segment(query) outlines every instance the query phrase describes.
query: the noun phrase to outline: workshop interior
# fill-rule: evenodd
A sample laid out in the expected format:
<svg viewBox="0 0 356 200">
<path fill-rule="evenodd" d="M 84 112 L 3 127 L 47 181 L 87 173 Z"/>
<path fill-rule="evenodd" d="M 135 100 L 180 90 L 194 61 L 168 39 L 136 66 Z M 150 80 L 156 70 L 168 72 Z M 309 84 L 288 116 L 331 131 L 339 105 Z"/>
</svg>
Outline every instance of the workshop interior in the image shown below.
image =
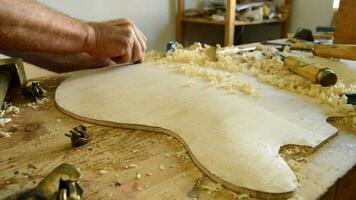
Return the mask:
<svg viewBox="0 0 356 200">
<path fill-rule="evenodd" d="M 88 0 L 84 1 L 74 0 L 59 1 L 51 0 L 0 0 L 0 200 L 147 200 L 356 200 L 356 0 L 139 0 Z"/>
</svg>

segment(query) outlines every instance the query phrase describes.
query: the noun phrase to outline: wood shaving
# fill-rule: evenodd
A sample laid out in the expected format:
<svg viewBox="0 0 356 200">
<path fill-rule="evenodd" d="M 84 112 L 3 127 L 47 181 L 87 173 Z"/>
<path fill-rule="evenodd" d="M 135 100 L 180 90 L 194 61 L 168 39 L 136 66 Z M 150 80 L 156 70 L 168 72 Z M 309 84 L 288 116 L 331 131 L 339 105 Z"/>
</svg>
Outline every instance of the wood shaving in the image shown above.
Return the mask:
<svg viewBox="0 0 356 200">
<path fill-rule="evenodd" d="M 6 124 L 11 122 L 13 120 L 10 118 L 0 118 L 0 127 L 4 127 L 5 125 Z"/>
<path fill-rule="evenodd" d="M 25 105 L 29 107 L 30 107 L 36 110 L 42 105 L 49 103 L 51 101 L 47 98 L 45 97 L 41 99 L 38 99 L 34 102 L 32 102 Z"/>
<path fill-rule="evenodd" d="M 168 158 L 169 157 L 172 155 L 169 153 L 164 153 L 163 155 Z"/>
<path fill-rule="evenodd" d="M 183 155 L 187 153 L 186 149 L 182 149 L 181 151 L 177 152 L 176 151 L 176 156 L 179 158 L 183 156 L 185 156 Z"/>
<path fill-rule="evenodd" d="M 232 198 L 230 199 L 243 200 L 257 200 L 257 199 L 252 197 L 248 194 L 243 193 L 239 193 L 228 190 L 225 189 L 220 183 L 216 183 L 216 182 L 210 179 L 205 176 L 201 176 L 203 177 L 199 177 L 195 182 L 196 182 L 193 188 L 194 190 L 194 187 L 198 187 L 200 190 L 204 191 L 209 195 L 214 197 L 220 193 L 221 194 L 225 194 L 223 193 L 227 192 L 232 195 Z"/>
<path fill-rule="evenodd" d="M 184 86 L 191 87 L 196 83 L 193 81 L 189 81 L 185 84 L 186 85 Z"/>
<path fill-rule="evenodd" d="M 14 134 L 12 132 L 8 132 L 0 131 L 0 138 L 8 138 L 12 136 L 10 135 Z"/>
<path fill-rule="evenodd" d="M 141 178 L 141 174 L 140 173 L 136 173 L 136 177 L 139 181 Z"/>
<path fill-rule="evenodd" d="M 18 107 L 14 106 L 11 105 L 11 106 L 6 109 L 5 112 L 7 114 L 16 114 L 20 113 L 20 109 Z"/>
<path fill-rule="evenodd" d="M 206 184 L 201 186 L 201 188 L 207 190 L 209 195 L 216 192 L 220 192 L 223 188 L 221 184 L 219 183 L 209 182 Z"/>
<path fill-rule="evenodd" d="M 159 167 L 159 168 L 161 171 L 165 170 L 165 165 L 163 164 L 162 163 Z"/>
<path fill-rule="evenodd" d="M 125 169 L 134 168 L 138 168 L 138 165 L 136 164 L 131 164 L 127 165 L 124 167 Z"/>
<path fill-rule="evenodd" d="M 356 129 L 356 116 L 351 115 L 349 116 L 337 118 L 335 118 L 331 121 L 333 121 L 337 124 L 346 126 L 350 127 L 354 129 Z"/>
<path fill-rule="evenodd" d="M 149 172 L 146 172 L 145 175 L 148 176 L 152 176 L 153 174 Z"/>
</svg>

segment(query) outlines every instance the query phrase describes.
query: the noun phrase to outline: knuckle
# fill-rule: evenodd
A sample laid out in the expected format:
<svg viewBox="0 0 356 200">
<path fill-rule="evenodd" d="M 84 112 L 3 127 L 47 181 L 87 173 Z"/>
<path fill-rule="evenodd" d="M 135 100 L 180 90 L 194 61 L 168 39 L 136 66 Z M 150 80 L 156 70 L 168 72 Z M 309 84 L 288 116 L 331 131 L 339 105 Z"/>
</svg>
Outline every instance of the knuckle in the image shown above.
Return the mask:
<svg viewBox="0 0 356 200">
<path fill-rule="evenodd" d="M 124 43 L 124 48 L 127 54 L 131 49 L 131 45 L 132 46 L 129 40 L 126 40 Z"/>
<path fill-rule="evenodd" d="M 127 38 L 133 38 L 134 36 L 134 29 L 132 27 L 128 27 L 127 30 L 126 34 Z"/>
<path fill-rule="evenodd" d="M 123 20 L 128 23 L 131 24 L 133 22 L 128 18 L 124 18 Z"/>
</svg>

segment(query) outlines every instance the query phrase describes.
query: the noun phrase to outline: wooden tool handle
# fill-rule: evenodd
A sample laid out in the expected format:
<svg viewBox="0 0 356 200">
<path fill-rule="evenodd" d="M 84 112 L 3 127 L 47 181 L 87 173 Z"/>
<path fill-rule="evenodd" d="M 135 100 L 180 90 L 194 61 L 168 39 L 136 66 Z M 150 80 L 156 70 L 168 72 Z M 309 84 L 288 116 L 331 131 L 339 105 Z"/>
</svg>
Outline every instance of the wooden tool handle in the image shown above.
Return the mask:
<svg viewBox="0 0 356 200">
<path fill-rule="evenodd" d="M 316 45 L 314 51 L 315 55 L 323 57 L 331 58 L 344 59 L 352 60 L 356 60 L 356 45 Z"/>
<path fill-rule="evenodd" d="M 307 63 L 301 60 L 296 57 L 290 56 L 289 56 L 285 58 L 284 62 L 287 67 L 291 70 L 315 83 L 317 83 L 323 86 L 329 86 L 334 85 L 337 81 L 337 77 L 335 73 L 335 72 L 316 63 Z"/>
<path fill-rule="evenodd" d="M 307 63 L 293 56 L 289 56 L 285 58 L 284 62 L 287 67 L 291 70 L 304 77 L 314 82 L 317 82 L 317 76 L 319 72 L 320 68 L 320 67 L 315 66 L 312 64 Z"/>
</svg>

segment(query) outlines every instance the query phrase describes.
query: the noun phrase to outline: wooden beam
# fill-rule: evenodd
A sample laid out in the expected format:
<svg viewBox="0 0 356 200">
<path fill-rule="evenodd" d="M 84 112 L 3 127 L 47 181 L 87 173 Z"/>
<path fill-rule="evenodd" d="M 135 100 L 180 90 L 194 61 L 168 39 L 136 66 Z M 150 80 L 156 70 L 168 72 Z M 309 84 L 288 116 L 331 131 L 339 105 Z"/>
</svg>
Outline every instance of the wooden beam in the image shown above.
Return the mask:
<svg viewBox="0 0 356 200">
<path fill-rule="evenodd" d="M 183 17 L 184 19 L 185 5 L 185 0 L 178 0 L 177 7 L 177 22 L 176 33 L 177 41 L 183 45 L 185 45 L 185 35 L 184 24 Z"/>
<path fill-rule="evenodd" d="M 356 44 L 356 28 L 355 24 L 356 10 L 356 1 L 354 0 L 341 0 L 340 3 L 339 9 L 337 13 L 336 20 L 336 25 L 335 38 L 334 43 L 337 44 Z"/>
<path fill-rule="evenodd" d="M 235 23 L 236 11 L 235 12 L 236 5 L 236 0 L 227 0 L 226 10 L 225 23 L 225 27 L 224 42 L 224 46 L 233 46 L 234 44 Z"/>
<path fill-rule="evenodd" d="M 284 10 L 285 9 L 289 10 L 287 11 L 287 15 L 285 20 L 282 26 L 282 38 L 287 38 L 287 35 L 289 31 L 290 22 L 291 18 L 290 15 L 291 17 L 292 7 L 292 0 L 285 0 Z"/>
</svg>

